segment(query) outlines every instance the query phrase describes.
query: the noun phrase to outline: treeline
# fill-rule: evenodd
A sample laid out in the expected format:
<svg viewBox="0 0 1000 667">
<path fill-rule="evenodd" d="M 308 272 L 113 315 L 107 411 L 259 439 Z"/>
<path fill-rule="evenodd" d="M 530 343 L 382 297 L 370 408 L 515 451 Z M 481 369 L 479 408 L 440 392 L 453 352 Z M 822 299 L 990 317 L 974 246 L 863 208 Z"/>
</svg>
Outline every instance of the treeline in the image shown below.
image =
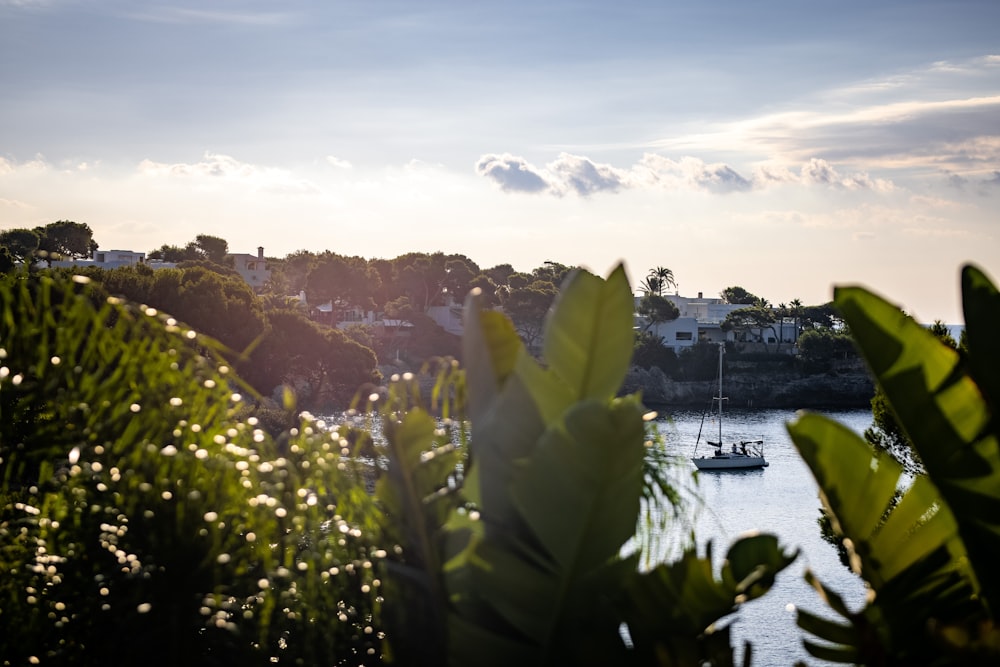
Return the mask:
<svg viewBox="0 0 1000 667">
<path fill-rule="evenodd" d="M 159 309 L 199 331 L 211 335 L 230 349 L 232 362 L 260 394 L 271 397 L 287 387 L 293 390 L 302 408 L 345 406 L 359 386 L 382 380 L 377 367 L 388 362 L 412 369 L 434 356 L 460 356 L 458 337 L 445 331 L 431 316 L 432 308 L 460 306 L 471 289 L 479 289 L 485 306 L 502 308 L 529 350 L 537 350 L 547 313 L 560 286 L 573 267 L 550 261 L 525 273 L 506 263 L 484 268 L 463 254 L 411 252 L 392 259 L 347 256 L 328 251 L 299 250 L 281 258 L 266 258 L 272 277 L 256 294 L 235 271 L 227 240 L 203 233 L 184 245 L 163 245 L 148 252 L 148 260 L 174 263 L 177 268 L 152 270 L 147 264 L 110 270 L 74 267 L 102 285 L 106 295 L 118 296 Z M 726 303 L 747 305 L 731 314 L 721 326 L 743 342 L 768 329 L 782 341 L 787 319 L 793 318 L 803 370 L 822 373 L 837 357 L 854 352 L 833 305 L 803 306 L 799 300 L 777 306 L 739 286 L 730 286 L 718 295 Z M 662 293 L 676 283 L 671 269 L 655 266 L 638 286 L 643 295 L 636 310 L 646 323 L 635 339 L 634 363 L 644 368 L 657 367 L 676 379 L 702 379 L 713 376 L 715 352 L 698 344 L 678 355 L 646 328 L 678 318 L 680 312 Z M 0 270 L 13 271 L 24 265 L 40 271 L 54 259 L 88 258 L 98 246 L 89 225 L 63 220 L 33 229 L 13 229 L 0 232 Z M 360 322 L 368 312 L 397 324 L 388 331 Z M 354 319 L 360 321 L 337 330 L 336 324 Z M 325 316 L 319 318 L 318 307 L 325 306 Z"/>
</svg>

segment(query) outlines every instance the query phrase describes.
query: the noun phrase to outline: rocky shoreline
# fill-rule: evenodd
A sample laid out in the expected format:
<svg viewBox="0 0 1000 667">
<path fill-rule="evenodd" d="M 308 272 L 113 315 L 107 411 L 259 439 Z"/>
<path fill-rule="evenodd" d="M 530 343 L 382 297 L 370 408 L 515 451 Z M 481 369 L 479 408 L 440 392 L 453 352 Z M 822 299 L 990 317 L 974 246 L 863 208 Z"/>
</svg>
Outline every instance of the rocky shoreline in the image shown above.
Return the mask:
<svg viewBox="0 0 1000 667">
<path fill-rule="evenodd" d="M 806 409 L 829 408 L 867 408 L 874 393 L 874 382 L 862 368 L 811 375 L 791 372 L 761 374 L 744 372 L 725 377 L 724 392 L 731 407 Z M 629 371 L 622 388 L 623 394 L 641 391 L 644 403 L 651 407 L 669 406 L 706 407 L 717 392 L 717 381 L 680 381 L 669 378 L 658 368 L 646 369 L 634 367 Z"/>
<path fill-rule="evenodd" d="M 725 377 L 723 389 L 731 407 L 777 408 L 782 409 L 818 409 L 869 408 L 875 384 L 861 363 L 847 363 L 825 373 L 807 374 L 790 371 L 780 372 L 762 370 L 751 363 L 733 365 L 732 372 Z M 622 395 L 641 391 L 644 403 L 651 408 L 680 407 L 705 408 L 717 392 L 718 380 L 682 381 L 671 379 L 659 368 L 644 369 L 633 365 L 629 371 L 620 390 Z M 418 374 L 421 391 L 429 395 L 433 389 L 435 377 Z M 404 368 L 387 365 L 379 367 L 385 377 L 404 372 Z"/>
</svg>

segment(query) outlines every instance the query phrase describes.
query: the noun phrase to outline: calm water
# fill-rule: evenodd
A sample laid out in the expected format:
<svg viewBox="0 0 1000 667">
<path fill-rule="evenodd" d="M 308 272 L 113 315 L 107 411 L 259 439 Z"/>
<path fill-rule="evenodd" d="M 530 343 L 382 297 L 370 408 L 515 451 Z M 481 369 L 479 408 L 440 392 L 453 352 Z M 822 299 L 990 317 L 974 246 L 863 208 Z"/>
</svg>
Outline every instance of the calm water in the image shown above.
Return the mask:
<svg viewBox="0 0 1000 667">
<path fill-rule="evenodd" d="M 785 424 L 796 417 L 793 410 L 734 410 L 724 415 L 723 442 L 727 444 L 739 439 L 764 439 L 768 467 L 759 471 L 701 472 L 696 492 L 701 500 L 694 527 L 701 553 L 707 540 L 712 540 L 715 559 L 721 559 L 732 540 L 743 532 L 756 531 L 775 533 L 786 550 L 800 549 L 799 559 L 778 576 L 776 585 L 767 595 L 742 607 L 733 626 L 735 647 L 748 640 L 754 645 L 753 664 L 760 667 L 789 666 L 799 659 L 815 665 L 824 663 L 808 656 L 802 646 L 802 634 L 795 624 L 794 607 L 801 607 L 815 613 L 825 614 L 825 605 L 803 579 L 803 572 L 809 567 L 831 589 L 841 594 L 852 609 L 860 608 L 864 597 L 863 584 L 841 564 L 834 548 L 822 540 L 817 522 L 819 503 L 816 485 L 809 470 L 798 456 L 785 429 Z M 672 453 L 690 458 L 702 419 L 702 412 L 662 411 L 659 426 Z M 871 424 L 871 412 L 866 410 L 824 413 L 860 433 Z M 705 430 L 714 439 L 718 432 L 717 421 L 705 419 Z M 708 454 L 711 450 L 704 442 L 704 432 L 698 454 Z"/>
</svg>

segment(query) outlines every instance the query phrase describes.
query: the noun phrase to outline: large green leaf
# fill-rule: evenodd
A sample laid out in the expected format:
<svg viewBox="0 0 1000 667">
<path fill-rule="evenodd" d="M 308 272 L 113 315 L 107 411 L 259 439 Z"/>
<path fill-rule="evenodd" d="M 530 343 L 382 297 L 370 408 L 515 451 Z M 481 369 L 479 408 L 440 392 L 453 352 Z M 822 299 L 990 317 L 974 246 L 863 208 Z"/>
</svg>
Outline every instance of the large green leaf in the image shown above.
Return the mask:
<svg viewBox="0 0 1000 667">
<path fill-rule="evenodd" d="M 996 415 L 1000 409 L 1000 347 L 996 343 L 996 333 L 1000 327 L 1000 292 L 981 270 L 973 266 L 965 266 L 962 272 L 963 311 L 965 317 L 970 369 L 975 380 L 986 399 L 992 413 Z"/>
<path fill-rule="evenodd" d="M 466 299 L 464 320 L 463 347 L 463 356 L 465 360 L 469 416 L 473 423 L 478 422 L 493 405 L 493 400 L 520 357 L 524 352 L 524 347 L 510 320 L 498 312 L 482 310 L 482 296 L 476 291 L 472 291 Z"/>
<path fill-rule="evenodd" d="M 577 403 L 567 413 L 564 427 L 547 430 L 534 453 L 512 485 L 511 494 L 519 511 L 557 567 L 572 575 L 588 571 L 609 560 L 634 533 L 642 487 L 644 425 L 642 421 L 642 407 L 634 400 L 621 400 L 610 404 L 591 400 Z"/>
<path fill-rule="evenodd" d="M 566 280 L 546 323 L 544 349 L 544 357 L 551 370 L 568 385 L 574 400 L 589 398 L 607 399 L 614 395 L 621 385 L 629 366 L 632 352 L 634 302 L 623 267 L 619 265 L 605 281 L 583 270 L 577 270 Z"/>
<path fill-rule="evenodd" d="M 993 566 L 996 554 L 1000 552 L 1000 454 L 995 423 L 977 385 L 966 371 L 958 354 L 886 301 L 861 288 L 836 289 L 835 300 L 906 433 L 924 463 L 928 477 L 939 491 L 944 503 L 955 517 L 965 549 L 987 596 L 993 597 L 1000 593 L 1000 572 Z M 1000 368 L 991 368 L 985 373 L 996 375 Z M 969 301 L 978 302 L 975 296 L 969 294 Z"/>
<path fill-rule="evenodd" d="M 793 562 L 798 553 L 784 553 L 773 535 L 754 535 L 738 539 L 729 550 L 718 577 L 714 573 L 711 542 L 704 557 L 700 557 L 692 550 L 687 550 L 677 562 L 659 565 L 648 573 L 633 573 L 620 601 L 630 636 L 637 653 L 652 661 L 654 655 L 659 664 L 731 664 L 732 657 L 727 626 L 719 624 L 744 602 L 764 594 L 773 583 L 775 575 Z"/>
<path fill-rule="evenodd" d="M 641 406 L 636 399 L 623 399 L 608 403 L 590 400 L 575 405 L 568 411 L 564 424 L 554 425 L 540 437 L 533 453 L 513 468 L 509 489 L 511 505 L 503 504 L 516 515 L 497 514 L 485 491 L 482 512 L 485 536 L 464 559 L 464 566 L 472 571 L 449 574 L 451 585 L 462 581 L 475 592 L 461 596 L 467 623 L 474 614 L 493 633 L 501 633 L 507 643 L 515 638 L 532 647 L 543 664 L 549 651 L 561 651 L 560 635 L 582 611 L 578 601 L 600 595 L 592 586 L 595 573 L 614 559 L 635 530 L 641 492 L 644 437 Z M 469 644 L 466 663 L 485 647 Z M 488 459 L 485 453 L 479 464 L 503 465 L 502 459 Z M 484 488 L 487 474 L 484 466 L 481 473 Z"/>
<path fill-rule="evenodd" d="M 787 427 L 801 456 L 813 472 L 827 505 L 837 521 L 840 532 L 851 540 L 852 548 L 861 560 L 861 573 L 877 592 L 891 579 L 942 546 L 952 549 L 957 557 L 964 555 L 954 517 L 947 507 L 941 506 L 940 498 L 928 479 L 917 477 L 896 504 L 895 497 L 903 469 L 892 457 L 878 455 L 871 446 L 844 426 L 820 416 L 806 414 Z"/>
</svg>

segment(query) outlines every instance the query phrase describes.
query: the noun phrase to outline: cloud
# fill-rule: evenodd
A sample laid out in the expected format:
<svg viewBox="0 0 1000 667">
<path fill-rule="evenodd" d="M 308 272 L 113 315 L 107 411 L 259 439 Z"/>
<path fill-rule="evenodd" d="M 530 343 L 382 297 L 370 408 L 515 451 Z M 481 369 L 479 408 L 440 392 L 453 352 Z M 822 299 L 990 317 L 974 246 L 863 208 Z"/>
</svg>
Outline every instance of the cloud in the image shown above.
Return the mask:
<svg viewBox="0 0 1000 667">
<path fill-rule="evenodd" d="M 752 182 L 740 174 L 731 166 L 721 163 L 708 164 L 698 158 L 684 157 L 677 161 L 660 155 L 647 153 L 631 171 L 634 176 L 633 182 L 639 186 L 662 190 L 700 190 L 720 194 L 750 190 L 753 186 Z"/>
<path fill-rule="evenodd" d="M 330 155 L 325 158 L 326 162 L 331 166 L 337 169 L 348 170 L 352 169 L 353 165 L 349 161 Z"/>
<path fill-rule="evenodd" d="M 968 176 L 952 173 L 947 173 L 947 182 L 950 187 L 960 191 L 964 191 L 971 190 L 982 196 L 987 196 L 991 194 L 995 188 L 1000 188 L 1000 170 L 996 170 L 982 175 L 972 176 Z"/>
<path fill-rule="evenodd" d="M 766 165 L 755 168 L 751 176 L 745 176 L 732 166 L 724 163 L 709 163 L 689 155 L 676 160 L 657 154 L 647 153 L 634 165 L 624 168 L 598 163 L 585 157 L 563 153 L 543 168 L 536 167 L 523 158 L 507 154 L 490 154 L 482 156 L 475 166 L 477 173 L 497 183 L 503 191 L 554 195 L 559 196 L 570 193 L 585 197 L 602 193 L 614 193 L 624 190 L 678 191 L 697 191 L 719 194 L 739 193 L 784 184 L 815 185 L 847 190 L 893 191 L 892 181 L 874 178 L 863 172 L 842 174 L 825 160 L 812 158 L 796 173 L 786 167 Z"/>
<path fill-rule="evenodd" d="M 563 153 L 556 160 L 547 165 L 549 172 L 557 178 L 562 187 L 582 196 L 586 196 L 598 192 L 617 192 L 628 184 L 628 174 L 609 165 L 595 163 L 587 158 Z"/>
<path fill-rule="evenodd" d="M 271 192 L 296 194 L 317 192 L 318 187 L 310 181 L 296 177 L 288 170 L 271 167 L 260 167 L 239 161 L 232 157 L 220 154 L 206 153 L 201 161 L 196 163 L 161 163 L 146 159 L 138 165 L 137 170 L 140 175 L 151 178 L 200 180 L 208 185 L 214 181 L 241 184 L 257 189 Z"/>
<path fill-rule="evenodd" d="M 869 171 L 877 169 L 916 169 L 930 175 L 944 170 L 963 173 L 1000 167 L 1000 78 L 1000 56 L 988 55 L 955 62 L 937 62 L 920 68 L 827 91 L 779 111 L 733 121 L 699 126 L 696 132 L 665 137 L 649 145 L 661 152 L 730 156 L 736 154 L 777 164 L 802 163 L 817 155 L 836 163 L 857 165 Z M 866 186 L 879 187 L 874 181 Z"/>
<path fill-rule="evenodd" d="M 827 161 L 817 158 L 813 158 L 801 168 L 800 180 L 805 183 L 818 183 L 849 190 L 870 190 L 882 192 L 887 192 L 893 190 L 895 186 L 890 181 L 882 179 L 873 179 L 866 173 L 861 172 L 847 175 L 840 175 Z"/>
<path fill-rule="evenodd" d="M 0 198 L 0 207 L 5 207 L 21 209 L 30 209 L 31 207 L 24 202 L 18 200 L 12 199 Z"/>
<path fill-rule="evenodd" d="M 130 14 L 131 18 L 142 21 L 158 23 L 183 24 L 217 24 L 271 26 L 287 23 L 291 15 L 279 12 L 239 12 L 163 6 L 159 6 L 145 11 Z"/>
<path fill-rule="evenodd" d="M 477 173 L 497 183 L 504 192 L 520 192 L 537 193 L 552 189 L 547 175 L 530 165 L 522 158 L 507 154 L 500 155 L 489 154 L 481 156 L 474 167 Z"/>
</svg>

